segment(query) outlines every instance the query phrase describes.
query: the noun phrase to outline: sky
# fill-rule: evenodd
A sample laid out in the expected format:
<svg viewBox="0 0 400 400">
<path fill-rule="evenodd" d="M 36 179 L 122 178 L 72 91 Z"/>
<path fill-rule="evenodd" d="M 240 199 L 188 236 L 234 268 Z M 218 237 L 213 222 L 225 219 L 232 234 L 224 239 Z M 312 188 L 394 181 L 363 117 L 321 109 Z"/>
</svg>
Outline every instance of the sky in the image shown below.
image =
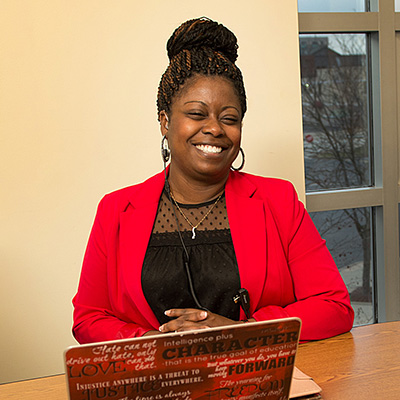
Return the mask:
<svg viewBox="0 0 400 400">
<path fill-rule="evenodd" d="M 365 0 L 298 0 L 298 8 L 299 12 L 360 12 L 365 11 Z M 395 10 L 400 12 L 400 0 L 395 0 Z"/>
<path fill-rule="evenodd" d="M 298 0 L 298 8 L 299 12 L 350 12 L 365 11 L 365 0 Z"/>
</svg>

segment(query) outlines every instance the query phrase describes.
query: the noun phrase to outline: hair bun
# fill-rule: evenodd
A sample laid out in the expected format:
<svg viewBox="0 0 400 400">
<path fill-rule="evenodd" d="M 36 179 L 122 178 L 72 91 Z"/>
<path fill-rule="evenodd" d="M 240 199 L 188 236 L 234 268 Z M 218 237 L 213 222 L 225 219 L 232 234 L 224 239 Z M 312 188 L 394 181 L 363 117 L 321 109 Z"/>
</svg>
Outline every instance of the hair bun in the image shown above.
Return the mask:
<svg viewBox="0 0 400 400">
<path fill-rule="evenodd" d="M 205 17 L 189 20 L 180 25 L 172 34 L 167 43 L 167 52 L 170 60 L 183 50 L 191 50 L 200 47 L 207 47 L 224 54 L 231 62 L 235 63 L 238 55 L 237 52 L 238 46 L 236 37 L 231 31 L 221 24 Z"/>
</svg>

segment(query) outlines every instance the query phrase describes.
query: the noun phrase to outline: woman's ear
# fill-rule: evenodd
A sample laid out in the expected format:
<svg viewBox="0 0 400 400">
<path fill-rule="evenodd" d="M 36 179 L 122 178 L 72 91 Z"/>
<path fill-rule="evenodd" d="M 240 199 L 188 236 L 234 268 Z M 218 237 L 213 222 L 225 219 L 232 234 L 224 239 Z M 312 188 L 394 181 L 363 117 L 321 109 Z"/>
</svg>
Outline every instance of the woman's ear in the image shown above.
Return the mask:
<svg viewBox="0 0 400 400">
<path fill-rule="evenodd" d="M 169 127 L 169 119 L 167 114 L 164 110 L 160 112 L 159 117 L 161 134 L 164 136 L 167 134 Z"/>
</svg>

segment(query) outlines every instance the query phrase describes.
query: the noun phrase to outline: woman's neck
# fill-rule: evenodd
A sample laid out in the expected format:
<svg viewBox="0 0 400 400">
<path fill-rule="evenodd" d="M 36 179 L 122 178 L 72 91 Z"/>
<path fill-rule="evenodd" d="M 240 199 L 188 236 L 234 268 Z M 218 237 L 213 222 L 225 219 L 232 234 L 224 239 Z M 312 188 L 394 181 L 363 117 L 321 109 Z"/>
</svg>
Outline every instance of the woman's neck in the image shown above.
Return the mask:
<svg viewBox="0 0 400 400">
<path fill-rule="evenodd" d="M 170 175 L 168 178 L 170 188 L 177 202 L 184 204 L 197 204 L 206 202 L 218 197 L 224 190 L 227 177 L 225 180 L 216 182 L 208 183 L 199 181 L 195 181 L 183 178 L 178 178 Z"/>
</svg>

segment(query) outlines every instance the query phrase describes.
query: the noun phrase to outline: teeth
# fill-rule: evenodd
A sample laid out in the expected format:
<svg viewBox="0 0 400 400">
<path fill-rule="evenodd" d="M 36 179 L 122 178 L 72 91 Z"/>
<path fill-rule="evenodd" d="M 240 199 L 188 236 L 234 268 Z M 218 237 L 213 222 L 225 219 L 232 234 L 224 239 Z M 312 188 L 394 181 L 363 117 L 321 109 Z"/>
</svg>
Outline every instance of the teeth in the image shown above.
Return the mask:
<svg viewBox="0 0 400 400">
<path fill-rule="evenodd" d="M 206 153 L 219 153 L 223 150 L 221 149 L 223 148 L 214 146 L 208 145 L 196 145 L 196 148 Z"/>
</svg>

